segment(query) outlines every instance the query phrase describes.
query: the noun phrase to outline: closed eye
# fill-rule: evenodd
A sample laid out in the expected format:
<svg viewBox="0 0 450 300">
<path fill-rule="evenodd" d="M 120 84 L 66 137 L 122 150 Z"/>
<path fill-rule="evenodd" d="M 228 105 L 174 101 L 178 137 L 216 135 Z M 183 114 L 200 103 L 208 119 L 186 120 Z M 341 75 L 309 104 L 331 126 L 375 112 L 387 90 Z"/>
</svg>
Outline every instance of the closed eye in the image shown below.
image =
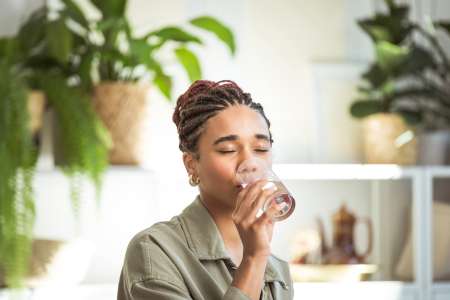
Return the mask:
<svg viewBox="0 0 450 300">
<path fill-rule="evenodd" d="M 219 153 L 223 153 L 224 154 L 236 152 L 235 150 L 218 150 Z"/>
</svg>

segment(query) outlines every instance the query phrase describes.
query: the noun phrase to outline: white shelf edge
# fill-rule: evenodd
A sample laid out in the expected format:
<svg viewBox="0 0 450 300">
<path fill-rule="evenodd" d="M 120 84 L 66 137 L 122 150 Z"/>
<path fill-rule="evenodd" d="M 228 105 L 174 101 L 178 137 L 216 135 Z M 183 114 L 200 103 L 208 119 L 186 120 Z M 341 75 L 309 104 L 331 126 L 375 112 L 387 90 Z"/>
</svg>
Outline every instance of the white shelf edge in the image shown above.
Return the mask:
<svg viewBox="0 0 450 300">
<path fill-rule="evenodd" d="M 273 169 L 282 180 L 365 180 L 390 180 L 408 178 L 412 178 L 423 168 L 415 166 L 411 167 L 403 167 L 398 165 L 368 164 L 274 164 Z"/>
<path fill-rule="evenodd" d="M 432 284 L 432 288 L 433 292 L 445 292 L 450 293 L 450 282 L 435 282 Z"/>
</svg>

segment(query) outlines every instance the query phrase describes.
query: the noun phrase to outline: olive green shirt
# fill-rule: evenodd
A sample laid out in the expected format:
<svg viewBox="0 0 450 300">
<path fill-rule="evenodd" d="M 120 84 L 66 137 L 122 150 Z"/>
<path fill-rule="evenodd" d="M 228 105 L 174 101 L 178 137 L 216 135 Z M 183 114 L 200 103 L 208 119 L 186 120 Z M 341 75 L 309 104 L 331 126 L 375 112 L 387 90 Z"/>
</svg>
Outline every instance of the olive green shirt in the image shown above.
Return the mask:
<svg viewBox="0 0 450 300">
<path fill-rule="evenodd" d="M 179 216 L 175 216 L 169 221 L 157 223 L 136 235 L 129 243 L 118 287 L 118 300 L 175 300 L 179 299 L 212 300 L 218 299 L 229 300 L 247 300 L 251 299 L 239 289 L 231 285 L 234 273 L 237 267 L 232 261 L 227 252 L 219 231 L 213 219 L 198 196 Z M 267 300 L 276 300 L 293 299 L 293 287 L 287 262 L 271 255 L 268 260 L 264 276 L 264 285 L 260 299 Z"/>
</svg>

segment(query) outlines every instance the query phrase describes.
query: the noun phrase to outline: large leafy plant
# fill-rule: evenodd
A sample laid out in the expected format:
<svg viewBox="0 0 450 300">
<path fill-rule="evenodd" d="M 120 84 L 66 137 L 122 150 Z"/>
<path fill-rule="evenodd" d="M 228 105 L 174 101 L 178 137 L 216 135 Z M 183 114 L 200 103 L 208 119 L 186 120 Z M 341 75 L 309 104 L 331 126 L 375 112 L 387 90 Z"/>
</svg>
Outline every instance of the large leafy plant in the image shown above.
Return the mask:
<svg viewBox="0 0 450 300">
<path fill-rule="evenodd" d="M 203 43 L 200 37 L 178 26 L 169 26 L 157 29 L 139 36 L 135 35 L 126 14 L 127 0 L 95 0 L 91 1 L 93 5 L 101 15 L 101 19 L 88 19 L 82 8 L 73 0 L 62 0 L 64 7 L 57 12 L 57 18 L 53 22 L 52 29 L 59 32 L 55 37 L 55 52 L 59 58 L 69 60 L 77 67 L 76 76 L 81 84 L 89 88 L 99 82 L 106 81 L 135 81 L 148 77 L 156 85 L 167 99 L 171 100 L 172 78 L 165 70 L 167 63 L 162 63 L 158 55 L 164 47 L 173 52 L 178 63 L 183 67 L 191 81 L 202 78 L 200 63 L 195 53 L 189 47 L 190 43 L 199 45 Z M 235 44 L 233 35 L 231 30 L 213 17 L 205 16 L 191 19 L 188 24 L 213 34 L 229 48 L 231 55 L 235 53 Z"/>
<path fill-rule="evenodd" d="M 351 105 L 350 112 L 354 117 L 361 118 L 380 112 L 392 112 L 400 114 L 409 124 L 413 124 L 426 130 L 431 130 L 450 127 L 450 58 L 438 41 L 435 30 L 442 30 L 450 35 L 450 23 L 443 21 L 436 22 L 425 28 L 409 19 L 409 6 L 397 4 L 394 0 L 385 0 L 387 7 L 387 13 L 378 13 L 373 17 L 358 21 L 359 26 L 369 35 L 374 44 L 375 60 L 362 76 L 363 81 L 359 88 L 359 98 Z"/>
<path fill-rule="evenodd" d="M 108 133 L 93 110 L 88 93 L 79 86 L 69 83 L 76 67 L 70 62 L 58 57 L 56 41 L 59 29 L 47 18 L 47 9 L 44 7 L 35 12 L 21 27 L 16 36 L 0 38 L 0 122 L 0 184 L 0 265 L 5 277 L 6 285 L 15 287 L 20 286 L 27 271 L 34 220 L 34 198 L 32 183 L 38 150 L 28 127 L 28 89 L 41 89 L 45 91 L 48 101 L 54 109 L 62 132 L 61 139 L 65 163 L 62 167 L 63 171 L 70 176 L 71 187 L 71 196 L 75 213 L 78 213 L 81 178 L 86 175 L 93 181 L 96 187 L 98 200 L 101 184 L 101 179 L 108 162 L 108 148 L 110 144 Z"/>
<path fill-rule="evenodd" d="M 100 195 L 102 175 L 108 164 L 108 150 L 111 145 L 108 132 L 94 112 L 90 100 L 89 92 L 75 80 L 79 65 L 75 62 L 71 53 L 75 50 L 75 45 L 66 41 L 74 38 L 63 19 L 51 18 L 53 11 L 49 7 L 45 6 L 36 10 L 21 27 L 17 35 L 16 51 L 19 55 L 18 64 L 22 70 L 30 87 L 43 90 L 45 93 L 50 106 L 54 109 L 60 133 L 59 137 L 64 162 L 61 166 L 64 173 L 69 176 L 71 185 L 71 197 L 75 213 L 78 213 L 81 178 L 86 175 L 95 184 L 98 200 Z"/>
<path fill-rule="evenodd" d="M 37 152 L 36 146 L 33 142 L 31 131 L 29 125 L 29 117 L 27 107 L 27 88 L 19 71 L 5 58 L 0 56 L 0 105 L 0 229 L 0 273 L 4 273 L 5 283 L 9 286 L 16 287 L 20 286 L 21 279 L 26 272 L 27 261 L 30 254 L 32 227 L 34 223 L 35 213 L 33 194 L 33 181 Z"/>
</svg>

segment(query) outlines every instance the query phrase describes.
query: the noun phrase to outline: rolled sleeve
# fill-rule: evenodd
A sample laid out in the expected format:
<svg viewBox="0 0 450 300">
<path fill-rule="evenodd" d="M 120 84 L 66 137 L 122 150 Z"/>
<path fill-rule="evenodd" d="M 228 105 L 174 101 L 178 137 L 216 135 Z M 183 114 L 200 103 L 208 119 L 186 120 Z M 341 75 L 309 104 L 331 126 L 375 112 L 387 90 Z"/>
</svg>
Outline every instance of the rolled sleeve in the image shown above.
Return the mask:
<svg viewBox="0 0 450 300">
<path fill-rule="evenodd" d="M 250 300 L 252 299 L 245 294 L 238 288 L 233 286 L 230 286 L 226 292 L 222 300 Z"/>
</svg>

